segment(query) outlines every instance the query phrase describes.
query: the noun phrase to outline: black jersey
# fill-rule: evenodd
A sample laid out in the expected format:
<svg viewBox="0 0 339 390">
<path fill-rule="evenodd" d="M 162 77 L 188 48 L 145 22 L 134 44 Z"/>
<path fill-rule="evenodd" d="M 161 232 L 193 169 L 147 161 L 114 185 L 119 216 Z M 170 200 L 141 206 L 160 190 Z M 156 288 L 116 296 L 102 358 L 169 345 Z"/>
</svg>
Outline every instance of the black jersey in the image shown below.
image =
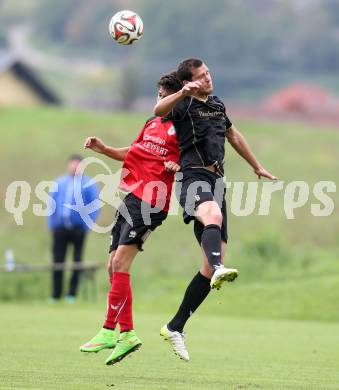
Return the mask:
<svg viewBox="0 0 339 390">
<path fill-rule="evenodd" d="M 227 116 L 224 104 L 217 96 L 209 96 L 206 102 L 201 101 L 191 96 L 187 96 L 174 107 L 169 117 L 172 119 L 176 132 L 180 150 L 180 164 L 183 169 L 194 166 L 208 166 L 218 162 L 222 169 L 225 152 L 225 131 L 233 125 Z"/>
</svg>

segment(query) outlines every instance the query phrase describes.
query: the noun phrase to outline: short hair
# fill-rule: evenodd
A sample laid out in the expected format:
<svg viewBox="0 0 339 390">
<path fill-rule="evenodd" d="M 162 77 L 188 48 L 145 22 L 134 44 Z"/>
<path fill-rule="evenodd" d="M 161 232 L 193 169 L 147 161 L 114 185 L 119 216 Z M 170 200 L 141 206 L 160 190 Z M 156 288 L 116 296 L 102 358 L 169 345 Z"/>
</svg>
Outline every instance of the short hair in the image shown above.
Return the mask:
<svg viewBox="0 0 339 390">
<path fill-rule="evenodd" d="M 70 154 L 69 161 L 82 161 L 83 159 L 83 157 L 79 154 L 72 154 L 71 156 Z"/>
<path fill-rule="evenodd" d="M 181 82 L 186 81 L 192 81 L 192 69 L 194 69 L 198 68 L 203 65 L 203 61 L 201 59 L 195 58 L 184 59 L 178 66 L 177 71 L 177 76 Z"/>
<path fill-rule="evenodd" d="M 162 76 L 159 80 L 157 84 L 158 88 L 162 87 L 163 88 L 167 91 L 176 92 L 182 89 L 182 85 L 180 81 L 177 76 L 177 73 L 178 72 L 174 71 L 170 73 Z"/>
</svg>

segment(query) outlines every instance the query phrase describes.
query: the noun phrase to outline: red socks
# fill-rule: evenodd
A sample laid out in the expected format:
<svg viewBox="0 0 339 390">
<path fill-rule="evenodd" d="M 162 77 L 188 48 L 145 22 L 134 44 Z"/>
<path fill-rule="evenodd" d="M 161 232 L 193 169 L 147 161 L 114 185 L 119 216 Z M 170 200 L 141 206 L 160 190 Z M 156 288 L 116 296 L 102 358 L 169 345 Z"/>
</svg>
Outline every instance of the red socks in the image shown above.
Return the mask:
<svg viewBox="0 0 339 390">
<path fill-rule="evenodd" d="M 115 329 L 118 322 L 120 326 L 120 332 L 127 331 L 133 329 L 132 304 L 132 292 L 130 284 L 130 274 L 122 272 L 115 272 L 110 276 L 111 285 L 111 289 L 108 294 L 107 299 L 107 309 L 106 320 L 104 324 L 105 328 Z"/>
<path fill-rule="evenodd" d="M 133 329 L 133 324 L 132 303 L 132 290 L 130 284 L 129 286 L 128 296 L 127 299 L 126 304 L 118 318 L 120 327 L 120 332 L 128 331 L 132 329 Z"/>
</svg>

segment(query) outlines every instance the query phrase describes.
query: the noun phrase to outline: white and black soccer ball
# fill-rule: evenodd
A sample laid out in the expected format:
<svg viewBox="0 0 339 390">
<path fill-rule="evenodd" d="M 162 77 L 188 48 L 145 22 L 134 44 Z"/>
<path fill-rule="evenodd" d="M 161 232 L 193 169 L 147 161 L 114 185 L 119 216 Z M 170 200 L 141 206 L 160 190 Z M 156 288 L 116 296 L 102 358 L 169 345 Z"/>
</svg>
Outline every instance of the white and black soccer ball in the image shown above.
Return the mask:
<svg viewBox="0 0 339 390">
<path fill-rule="evenodd" d="M 139 40 L 143 35 L 144 30 L 142 20 L 138 14 L 132 11 L 126 10 L 121 11 L 113 15 L 109 24 L 109 32 L 111 36 L 117 43 L 125 45 L 129 45 Z"/>
</svg>

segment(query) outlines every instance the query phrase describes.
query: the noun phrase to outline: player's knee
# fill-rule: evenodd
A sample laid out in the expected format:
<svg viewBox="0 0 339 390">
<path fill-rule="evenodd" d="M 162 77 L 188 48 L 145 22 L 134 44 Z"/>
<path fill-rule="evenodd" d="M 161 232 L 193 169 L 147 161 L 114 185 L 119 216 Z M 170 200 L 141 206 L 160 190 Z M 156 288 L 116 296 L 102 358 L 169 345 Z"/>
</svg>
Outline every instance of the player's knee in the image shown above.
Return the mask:
<svg viewBox="0 0 339 390">
<path fill-rule="evenodd" d="M 130 255 L 128 249 L 129 248 L 119 248 L 116 253 L 112 261 L 112 267 L 114 272 L 127 272 L 129 263 L 130 263 Z"/>
<path fill-rule="evenodd" d="M 119 255 L 116 255 L 113 260 L 112 263 L 112 270 L 115 272 L 122 272 L 124 267 L 125 262 L 124 261 L 124 257 Z"/>
<path fill-rule="evenodd" d="M 212 201 L 210 202 L 205 202 L 198 206 L 197 211 L 197 218 L 204 226 L 208 225 L 213 224 L 217 225 L 221 227 L 223 218 L 219 205 L 216 202 Z"/>
<path fill-rule="evenodd" d="M 222 215 L 213 215 L 212 218 L 212 222 L 213 220 L 212 224 L 215 224 L 221 227 L 222 223 Z"/>
<path fill-rule="evenodd" d="M 204 226 L 211 225 L 218 225 L 220 228 L 222 225 L 222 215 L 209 215 L 208 217 L 204 218 Z"/>
</svg>

